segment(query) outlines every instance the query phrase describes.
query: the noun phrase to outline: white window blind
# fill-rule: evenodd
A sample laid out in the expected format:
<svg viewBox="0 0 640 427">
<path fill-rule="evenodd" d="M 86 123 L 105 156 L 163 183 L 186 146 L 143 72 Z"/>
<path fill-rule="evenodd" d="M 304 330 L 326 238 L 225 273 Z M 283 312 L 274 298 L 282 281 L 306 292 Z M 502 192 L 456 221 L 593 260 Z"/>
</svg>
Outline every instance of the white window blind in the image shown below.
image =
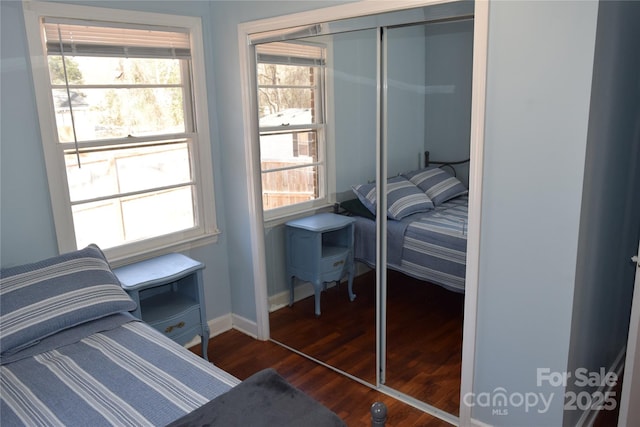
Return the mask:
<svg viewBox="0 0 640 427">
<path fill-rule="evenodd" d="M 257 45 L 256 48 L 258 62 L 287 65 L 325 66 L 325 61 L 324 55 L 325 49 L 321 46 L 308 44 L 288 42 L 273 42 L 264 44 Z"/>
<path fill-rule="evenodd" d="M 98 56 L 152 58 L 177 58 L 184 59 L 191 58 L 189 34 L 187 30 L 175 28 L 125 26 L 121 24 L 114 26 L 111 22 L 106 25 L 96 21 L 82 21 L 60 20 L 45 18 L 44 29 L 47 51 L 49 55 L 61 54 L 77 56 Z"/>
</svg>

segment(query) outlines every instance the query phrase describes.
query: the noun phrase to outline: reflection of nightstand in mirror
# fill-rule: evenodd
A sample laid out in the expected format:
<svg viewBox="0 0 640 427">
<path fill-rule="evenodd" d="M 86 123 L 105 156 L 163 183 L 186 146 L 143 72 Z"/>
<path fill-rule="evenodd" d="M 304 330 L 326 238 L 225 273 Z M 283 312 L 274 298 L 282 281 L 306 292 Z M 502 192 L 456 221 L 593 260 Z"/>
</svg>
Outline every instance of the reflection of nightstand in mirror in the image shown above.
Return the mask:
<svg viewBox="0 0 640 427">
<path fill-rule="evenodd" d="M 203 264 L 181 254 L 172 253 L 118 268 L 114 270 L 124 289 L 138 305 L 136 310 L 133 314 L 181 345 L 188 343 L 197 335 L 201 336 L 203 358 L 207 360 L 207 349 L 209 334 L 204 304 L 204 295 L 202 277 Z"/>
<path fill-rule="evenodd" d="M 315 301 L 315 315 L 320 316 L 320 294 L 326 282 L 340 281 L 344 276 L 348 274 L 348 287 L 349 297 L 352 302 L 355 297 L 352 290 L 354 274 L 354 219 L 350 217 L 328 213 L 324 213 L 286 222 L 286 251 L 287 276 L 290 280 L 290 305 L 293 304 L 294 296 L 295 278 L 310 282 L 314 285 Z"/>
</svg>

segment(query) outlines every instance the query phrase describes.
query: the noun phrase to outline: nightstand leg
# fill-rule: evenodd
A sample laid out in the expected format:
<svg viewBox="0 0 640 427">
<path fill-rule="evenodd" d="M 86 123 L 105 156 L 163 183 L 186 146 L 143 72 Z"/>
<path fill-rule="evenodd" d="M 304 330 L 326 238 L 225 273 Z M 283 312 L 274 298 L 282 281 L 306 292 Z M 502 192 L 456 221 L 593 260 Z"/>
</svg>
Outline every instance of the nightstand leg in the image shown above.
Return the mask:
<svg viewBox="0 0 640 427">
<path fill-rule="evenodd" d="M 291 307 L 293 305 L 294 299 L 295 277 L 296 276 L 291 276 L 290 283 L 290 291 L 289 306 Z"/>
<path fill-rule="evenodd" d="M 207 328 L 203 328 L 201 339 L 202 355 L 203 358 L 208 361 L 207 350 L 208 346 L 209 334 L 209 329 Z"/>
<path fill-rule="evenodd" d="M 357 297 L 356 296 L 353 292 L 353 284 L 354 276 L 354 272 L 353 270 L 349 272 L 348 281 L 348 289 L 349 297 L 350 301 L 355 301 L 353 300 Z"/>
<path fill-rule="evenodd" d="M 319 317 L 321 313 L 320 306 L 321 293 L 322 289 L 323 283 L 318 281 L 313 283 L 314 287 L 315 299 L 315 315 Z"/>
</svg>

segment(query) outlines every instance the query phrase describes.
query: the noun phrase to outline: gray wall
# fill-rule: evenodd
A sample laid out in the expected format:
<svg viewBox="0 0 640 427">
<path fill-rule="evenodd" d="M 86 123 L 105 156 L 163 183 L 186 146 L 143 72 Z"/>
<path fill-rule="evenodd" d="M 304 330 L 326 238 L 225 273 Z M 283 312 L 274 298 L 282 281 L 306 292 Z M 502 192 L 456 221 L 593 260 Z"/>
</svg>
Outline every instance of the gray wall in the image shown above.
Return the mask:
<svg viewBox="0 0 640 427">
<path fill-rule="evenodd" d="M 594 2 L 491 2 L 489 12 L 488 67 L 480 255 L 474 393 L 494 395 L 502 387 L 506 394 L 533 392 L 554 396 L 550 409 L 540 414 L 537 408 L 512 405 L 506 407 L 507 415 L 492 412 L 494 407 L 478 405 L 471 412 L 477 418 L 495 426 L 557 426 L 563 422 L 563 389 L 552 387 L 546 382 L 537 386 L 537 368 L 548 368 L 556 373 L 566 371 L 570 338 L 581 201 L 598 3 Z"/>
<path fill-rule="evenodd" d="M 419 166 L 419 160 L 425 147 L 426 85 L 426 48 L 425 25 L 414 25 L 387 29 L 386 61 L 387 80 L 387 176 L 394 176 L 415 169 Z"/>
<path fill-rule="evenodd" d="M 22 3 L 15 1 L 4 1 L 0 3 L 1 31 L 1 85 L 0 170 L 0 260 L 2 266 L 15 265 L 57 255 L 57 244 L 48 189 L 47 179 L 37 117 L 33 86 L 29 65 L 22 10 Z"/>
<path fill-rule="evenodd" d="M 473 20 L 454 22 L 444 22 L 426 27 L 426 96 L 425 149 L 430 150 L 431 160 L 452 161 L 467 159 L 470 154 L 471 95 L 472 79 L 473 37 Z M 456 166 L 457 177 L 468 187 L 469 164 Z"/>
<path fill-rule="evenodd" d="M 590 372 L 598 372 L 601 366 L 611 371 L 626 344 L 634 282 L 635 268 L 629 257 L 637 251 L 640 234 L 640 201 L 638 186 L 640 182 L 640 57 L 637 52 L 640 38 L 640 2 L 603 2 L 599 5 L 591 106 L 588 133 L 577 267 L 568 369 L 568 373 L 584 367 Z M 566 412 L 564 426 L 574 425 L 583 411 L 575 410 Z M 577 393 L 584 391 L 593 392 L 596 388 L 580 388 L 570 380 L 569 390 Z"/>
<path fill-rule="evenodd" d="M 391 176 L 421 167 L 424 149 L 431 150 L 433 160 L 457 160 L 469 157 L 471 80 L 473 36 L 473 21 L 463 21 L 393 28 L 388 31 L 388 74 L 389 78 L 388 121 L 388 175 Z M 339 201 L 353 197 L 350 186 L 375 180 L 376 90 L 376 30 L 362 30 L 333 36 L 333 63 L 335 116 L 334 120 L 336 145 L 337 192 Z M 459 169 L 463 183 L 468 184 L 468 165 Z"/>
<path fill-rule="evenodd" d="M 329 72 L 333 74 L 334 90 L 329 96 L 333 101 L 334 112 L 333 123 L 328 124 L 334 127 L 336 150 L 336 176 L 338 200 L 343 201 L 355 197 L 351 189 L 353 185 L 375 180 L 376 176 L 376 107 L 377 93 L 376 30 L 369 29 L 333 35 L 333 60 Z"/>
</svg>

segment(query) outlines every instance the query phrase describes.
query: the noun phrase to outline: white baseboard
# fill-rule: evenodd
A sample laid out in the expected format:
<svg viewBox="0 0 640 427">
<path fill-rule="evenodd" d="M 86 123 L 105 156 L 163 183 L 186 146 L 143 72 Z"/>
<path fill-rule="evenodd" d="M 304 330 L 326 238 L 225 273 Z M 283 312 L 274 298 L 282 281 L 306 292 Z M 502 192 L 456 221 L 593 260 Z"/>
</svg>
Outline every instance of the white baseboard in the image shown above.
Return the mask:
<svg viewBox="0 0 640 427">
<path fill-rule="evenodd" d="M 289 291 L 284 291 L 279 293 L 268 298 L 269 306 L 269 311 L 270 313 L 289 305 Z M 295 291 L 294 302 L 296 302 L 311 296 L 314 296 L 314 289 L 311 283 L 299 284 L 301 285 L 296 286 Z M 335 282 L 327 284 L 327 289 L 335 286 Z"/>
<path fill-rule="evenodd" d="M 493 427 L 493 425 L 486 423 L 483 422 L 473 418 L 471 418 L 470 422 L 471 422 L 470 426 L 475 427 Z"/>
<path fill-rule="evenodd" d="M 236 329 L 245 334 L 250 336 L 255 339 L 257 338 L 257 323 L 255 322 L 234 314 L 226 314 L 228 315 L 221 316 L 215 319 L 212 319 L 207 322 L 210 332 L 210 338 L 214 337 L 232 329 Z M 201 338 L 198 334 L 192 340 L 185 344 L 186 349 L 192 347 L 201 343 Z"/>
<path fill-rule="evenodd" d="M 235 314 L 231 314 L 232 322 L 232 328 L 244 333 L 250 336 L 255 339 L 257 339 L 258 333 L 258 329 L 256 321 L 249 320 L 240 316 Z"/>
<path fill-rule="evenodd" d="M 229 330 L 232 329 L 233 324 L 231 315 L 229 314 L 208 321 L 208 324 L 210 332 L 210 337 L 213 337 Z"/>
<path fill-rule="evenodd" d="M 271 296 L 268 299 L 270 313 L 289 305 L 289 291 L 287 290 Z M 295 291 L 294 302 L 296 302 L 314 295 L 314 290 L 313 286 L 309 281 L 304 283 L 301 283 L 296 286 Z M 372 269 L 361 263 L 356 263 L 356 277 L 365 273 Z M 335 282 L 329 282 L 327 285 L 327 289 L 337 286 Z M 342 280 L 341 285 L 346 285 L 346 281 Z"/>
<path fill-rule="evenodd" d="M 228 314 L 214 319 L 209 320 L 207 323 L 210 333 L 209 332 L 210 338 L 232 329 L 233 326 L 232 321 L 232 314 Z M 198 334 L 190 341 L 184 346 L 188 348 L 201 343 L 201 338 Z"/>
</svg>

